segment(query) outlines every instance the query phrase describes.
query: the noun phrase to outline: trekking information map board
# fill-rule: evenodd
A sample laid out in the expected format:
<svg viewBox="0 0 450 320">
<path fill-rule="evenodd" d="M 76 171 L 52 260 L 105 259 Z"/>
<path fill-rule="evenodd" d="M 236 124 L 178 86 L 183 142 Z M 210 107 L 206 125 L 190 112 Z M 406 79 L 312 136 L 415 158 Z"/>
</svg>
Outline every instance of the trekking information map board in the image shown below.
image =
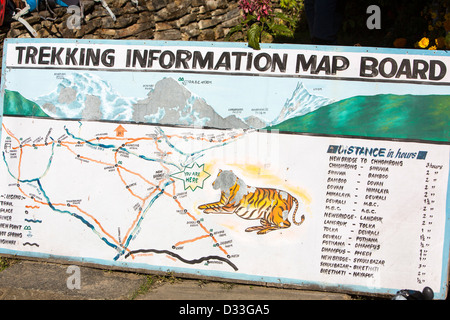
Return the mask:
<svg viewBox="0 0 450 320">
<path fill-rule="evenodd" d="M 166 271 L 197 277 L 287 285 L 333 291 L 390 295 L 402 289 L 420 290 L 430 286 L 439 300 L 447 296 L 449 248 L 450 80 L 450 55 L 443 52 L 352 47 L 322 47 L 298 45 L 263 45 L 262 50 L 252 50 L 243 43 L 28 39 L 6 39 L 4 46 L 1 101 L 3 107 L 0 170 L 0 254 L 60 260 L 133 270 Z"/>
</svg>

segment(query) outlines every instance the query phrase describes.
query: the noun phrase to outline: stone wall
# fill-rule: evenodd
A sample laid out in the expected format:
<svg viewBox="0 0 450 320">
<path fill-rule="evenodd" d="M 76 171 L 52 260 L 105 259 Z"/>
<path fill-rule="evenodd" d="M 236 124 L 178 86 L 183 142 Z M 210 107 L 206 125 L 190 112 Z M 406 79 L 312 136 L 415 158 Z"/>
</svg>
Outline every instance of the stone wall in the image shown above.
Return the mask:
<svg viewBox="0 0 450 320">
<path fill-rule="evenodd" d="M 42 17 L 54 18 L 47 12 L 35 12 L 25 17 L 37 32 L 40 38 L 54 37 L 63 38 L 127 39 L 183 40 L 212 41 L 222 41 L 229 29 L 239 23 L 241 16 L 237 0 L 228 1 L 220 0 L 140 0 L 137 6 L 130 0 L 105 0 L 117 19 L 113 20 L 104 7 L 98 2 L 91 0 L 84 0 L 83 5 L 84 18 L 81 22 L 81 28 L 77 30 L 71 30 L 67 25 L 67 21 L 71 16 L 66 7 L 54 9 L 55 20 L 46 20 Z M 5 35 L 12 38 L 32 36 L 20 22 L 13 22 L 8 30 L 2 30 Z"/>
<path fill-rule="evenodd" d="M 68 27 L 68 21 L 75 18 L 74 13 L 69 13 L 67 8 L 55 8 L 52 14 L 47 11 L 30 13 L 23 17 L 36 31 L 39 38 L 72 38 L 95 39 L 143 39 L 166 40 L 205 41 L 223 41 L 230 28 L 238 24 L 241 19 L 241 15 L 237 0 L 138 0 L 137 6 L 130 0 L 106 0 L 109 7 L 116 17 L 115 22 L 108 12 L 100 3 L 93 0 L 83 0 L 83 18 L 80 22 L 80 29 L 72 29 Z M 32 37 L 23 24 L 15 21 L 5 24 L 0 29 L 0 40 L 3 44 L 4 37 L 15 38 Z"/>
</svg>

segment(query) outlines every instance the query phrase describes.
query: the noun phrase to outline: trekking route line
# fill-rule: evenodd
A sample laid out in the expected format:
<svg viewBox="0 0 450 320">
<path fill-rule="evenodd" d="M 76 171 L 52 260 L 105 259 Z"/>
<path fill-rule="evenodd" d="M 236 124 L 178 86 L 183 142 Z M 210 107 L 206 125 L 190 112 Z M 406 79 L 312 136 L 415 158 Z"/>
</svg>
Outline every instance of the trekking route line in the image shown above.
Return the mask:
<svg viewBox="0 0 450 320">
<path fill-rule="evenodd" d="M 197 159 L 203 156 L 205 151 L 227 145 L 242 137 L 244 132 L 233 132 L 230 136 L 219 139 L 213 139 L 202 136 L 166 134 L 160 127 L 156 127 L 156 133 L 152 136 L 134 137 L 100 136 L 90 139 L 85 139 L 70 132 L 66 126 L 63 127 L 68 138 L 55 140 L 48 134 L 45 142 L 35 143 L 28 141 L 21 141 L 11 129 L 6 126 L 4 121 L 2 125 L 6 138 L 9 142 L 9 151 L 4 144 L 3 159 L 9 174 L 17 183 L 17 188 L 23 196 L 34 201 L 35 205 L 47 206 L 55 212 L 72 216 L 89 228 L 100 239 L 108 246 L 116 250 L 115 261 L 121 257 L 134 259 L 138 255 L 165 254 L 168 258 L 190 264 L 201 263 L 205 261 L 216 260 L 224 262 L 237 271 L 236 265 L 229 260 L 230 255 L 219 243 L 212 233 L 204 224 L 203 219 L 198 219 L 184 207 L 176 195 L 176 181 L 168 174 L 173 170 L 182 171 Z M 60 147 L 73 154 L 78 161 L 101 165 L 114 168 L 121 181 L 131 196 L 137 199 L 139 204 L 136 216 L 126 231 L 124 237 L 117 237 L 107 230 L 93 214 L 86 211 L 80 204 L 72 203 L 56 203 L 52 200 L 45 187 L 44 179 L 51 168 L 55 155 L 55 147 Z M 139 232 L 141 225 L 150 209 L 159 198 L 164 196 L 168 198 L 193 221 L 197 223 L 203 233 L 193 238 L 178 241 L 171 247 L 174 249 L 182 245 L 209 239 L 213 242 L 213 246 L 219 249 L 225 257 L 218 255 L 210 255 L 194 259 L 187 259 L 172 251 L 149 248 L 130 249 L 131 244 Z M 34 177 L 25 179 L 22 175 L 22 168 L 24 153 L 41 148 L 50 149 L 50 155 L 45 169 L 41 174 Z M 118 158 L 120 154 L 127 157 L 133 156 L 142 160 L 159 164 L 166 174 L 159 182 L 152 182 L 142 174 L 123 164 Z M 111 150 L 114 154 L 114 162 L 108 162 L 84 155 L 74 149 L 84 145 L 101 150 Z M 153 142 L 160 156 L 153 158 L 133 151 L 133 144 L 143 141 Z M 202 142 L 201 148 L 197 151 L 189 152 L 184 151 L 175 146 L 174 140 L 181 140 L 186 141 L 193 140 Z M 136 191 L 127 182 L 125 173 L 134 177 L 153 189 L 147 194 L 143 194 Z M 6 153 L 12 150 L 18 153 L 17 168 L 12 168 L 6 157 Z M 37 197 L 24 189 L 22 184 L 31 184 L 42 197 Z M 169 155 L 177 155 L 182 161 L 177 162 L 165 159 Z M 163 152 L 162 143 L 169 147 L 170 151 Z"/>
</svg>

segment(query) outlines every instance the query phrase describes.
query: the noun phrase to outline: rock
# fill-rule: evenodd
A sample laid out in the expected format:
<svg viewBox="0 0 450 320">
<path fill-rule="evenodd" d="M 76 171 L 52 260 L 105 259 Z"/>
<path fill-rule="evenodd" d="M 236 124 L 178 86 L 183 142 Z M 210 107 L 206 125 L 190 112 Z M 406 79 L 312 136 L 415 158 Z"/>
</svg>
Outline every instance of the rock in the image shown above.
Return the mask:
<svg viewBox="0 0 450 320">
<path fill-rule="evenodd" d="M 117 31 L 116 36 L 116 38 L 122 38 L 130 36 L 149 29 L 151 28 L 151 25 L 150 25 L 146 23 L 141 23 L 143 24 L 135 24 L 125 29 L 121 29 Z"/>
<path fill-rule="evenodd" d="M 162 31 L 172 29 L 173 27 L 170 23 L 164 22 L 159 22 L 155 24 L 155 31 Z"/>
<path fill-rule="evenodd" d="M 175 29 L 170 29 L 172 30 L 167 30 L 159 32 L 155 32 L 154 37 L 155 40 L 181 40 L 181 33 L 180 31 Z"/>
<path fill-rule="evenodd" d="M 192 13 L 187 15 L 186 15 L 177 20 L 177 27 L 180 27 L 188 24 L 197 20 L 197 15 L 196 13 Z"/>
<path fill-rule="evenodd" d="M 197 22 L 194 22 L 180 29 L 182 33 L 187 35 L 189 37 L 195 37 L 199 35 L 200 33 L 200 29 Z"/>
<path fill-rule="evenodd" d="M 197 39 L 199 41 L 213 41 L 215 38 L 215 33 L 213 29 L 205 29 L 207 30 L 202 30 L 199 35 Z"/>
</svg>

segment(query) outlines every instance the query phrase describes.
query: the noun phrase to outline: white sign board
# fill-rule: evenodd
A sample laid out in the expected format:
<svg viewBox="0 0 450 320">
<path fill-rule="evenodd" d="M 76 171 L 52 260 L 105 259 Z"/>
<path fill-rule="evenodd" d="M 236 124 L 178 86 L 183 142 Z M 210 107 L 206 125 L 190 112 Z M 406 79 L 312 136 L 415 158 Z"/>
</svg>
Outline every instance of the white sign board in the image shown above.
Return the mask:
<svg viewBox="0 0 450 320">
<path fill-rule="evenodd" d="M 360 48 L 267 45 L 259 52 L 237 43 L 27 39 L 5 40 L 2 79 L 2 116 L 0 176 L 0 253 L 28 257 L 59 259 L 129 269 L 167 271 L 197 276 L 291 285 L 335 291 L 394 294 L 401 289 L 421 290 L 430 286 L 439 300 L 447 296 L 449 240 L 449 191 L 450 137 L 449 55 L 441 52 L 407 51 Z"/>
</svg>

